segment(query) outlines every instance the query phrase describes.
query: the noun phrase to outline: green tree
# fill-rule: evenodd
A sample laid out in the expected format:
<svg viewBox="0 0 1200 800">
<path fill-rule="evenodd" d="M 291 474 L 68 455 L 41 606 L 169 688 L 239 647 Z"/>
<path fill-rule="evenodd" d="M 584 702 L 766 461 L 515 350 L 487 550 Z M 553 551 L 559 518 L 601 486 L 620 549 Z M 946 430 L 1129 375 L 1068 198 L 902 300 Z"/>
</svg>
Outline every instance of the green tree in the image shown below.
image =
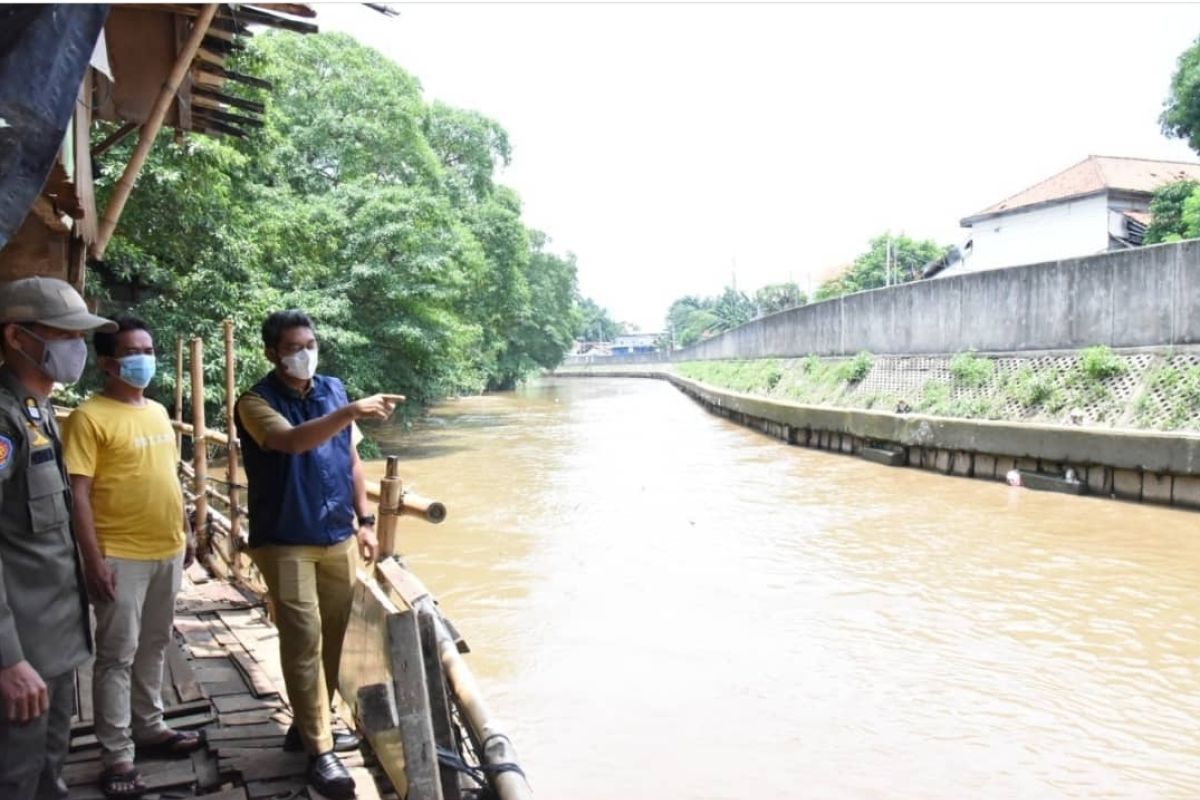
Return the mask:
<svg viewBox="0 0 1200 800">
<path fill-rule="evenodd" d="M 502 126 L 477 113 L 424 102 L 417 81 L 397 65 L 342 35 L 256 37 L 234 67 L 264 75 L 275 83 L 261 130 L 241 141 L 191 137 L 176 143 L 165 133 L 154 150 L 99 274 L 113 305 L 133 308 L 153 325 L 160 345 L 168 347 L 177 336 L 213 335 L 224 317 L 234 319 L 240 333 L 239 383 L 244 387 L 266 368 L 256 330 L 268 311 L 293 305 L 308 310 L 321 330 L 323 366 L 344 379 L 353 396 L 384 390 L 405 393 L 418 404 L 452 393 L 510 386 L 539 368 L 555 365 L 569 347 L 577 320 L 574 258 L 549 253 L 545 236 L 524 226 L 518 195 L 495 181 L 495 171 L 509 160 L 508 142 Z M 105 158 L 112 166 L 98 181 L 102 204 L 131 146 L 127 143 Z M 210 347 L 207 369 L 214 380 L 220 375 L 220 348 Z"/>
<path fill-rule="evenodd" d="M 607 309 L 603 308 L 590 298 L 581 297 L 576 300 L 576 310 L 578 322 L 575 332 L 575 338 L 587 341 L 595 341 L 610 342 L 621 332 L 618 323 L 612 319 Z"/>
<path fill-rule="evenodd" d="M 759 289 L 754 294 L 753 301 L 759 315 L 765 315 L 807 304 L 807 296 L 796 283 L 790 281 L 785 283 L 770 284 Z"/>
<path fill-rule="evenodd" d="M 885 233 L 871 239 L 868 250 L 856 258 L 850 267 L 840 275 L 823 283 L 815 294 L 815 299 L 821 300 L 898 283 L 903 283 L 918 279 L 925 265 L 943 256 L 948 249 L 930 240 L 915 240 L 903 235 L 897 236 Z"/>
<path fill-rule="evenodd" d="M 1200 37 L 1178 57 L 1176 67 L 1159 121 L 1163 132 L 1167 136 L 1186 140 L 1193 150 L 1200 153 Z"/>
<path fill-rule="evenodd" d="M 1200 201 L 1197 190 L 1200 184 L 1194 181 L 1178 181 L 1164 186 L 1155 191 L 1149 207 L 1152 219 L 1143 240 L 1145 244 L 1152 244 L 1180 240 L 1186 238 L 1193 238 L 1200 234 L 1200 208 L 1196 208 Z"/>
</svg>

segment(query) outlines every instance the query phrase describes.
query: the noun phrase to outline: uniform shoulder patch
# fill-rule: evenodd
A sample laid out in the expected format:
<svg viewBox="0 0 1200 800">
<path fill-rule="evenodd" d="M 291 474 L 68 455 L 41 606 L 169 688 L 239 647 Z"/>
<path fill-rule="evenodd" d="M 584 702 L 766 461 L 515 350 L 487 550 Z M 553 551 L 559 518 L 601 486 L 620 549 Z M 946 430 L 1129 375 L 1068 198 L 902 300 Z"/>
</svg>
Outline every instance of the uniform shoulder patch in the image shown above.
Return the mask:
<svg viewBox="0 0 1200 800">
<path fill-rule="evenodd" d="M 7 471 L 13 459 L 14 446 L 12 440 L 6 436 L 0 434 L 0 473 Z"/>
</svg>

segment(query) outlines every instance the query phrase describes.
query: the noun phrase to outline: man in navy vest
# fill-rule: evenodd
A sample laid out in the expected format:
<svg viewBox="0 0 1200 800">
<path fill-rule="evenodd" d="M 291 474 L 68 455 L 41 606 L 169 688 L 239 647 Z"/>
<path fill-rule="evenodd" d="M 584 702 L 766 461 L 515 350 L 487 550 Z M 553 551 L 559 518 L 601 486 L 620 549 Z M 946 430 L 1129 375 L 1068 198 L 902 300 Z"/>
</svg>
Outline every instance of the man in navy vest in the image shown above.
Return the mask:
<svg viewBox="0 0 1200 800">
<path fill-rule="evenodd" d="M 358 740 L 350 732 L 332 733 L 329 700 L 337 684 L 338 663 L 350 610 L 358 558 L 373 559 L 376 550 L 375 519 L 370 515 L 361 462 L 356 450 L 357 419 L 388 419 L 400 395 L 375 395 L 350 404 L 341 380 L 316 374 L 318 347 L 311 319 L 299 310 L 273 312 L 261 326 L 265 353 L 275 368 L 238 400 L 236 418 L 248 483 L 250 554 L 267 583 L 279 632 L 282 668 L 295 719 L 283 747 L 309 752 L 308 781 L 319 793 L 338 800 L 355 796 L 354 781 L 333 751 L 357 748 Z"/>
</svg>

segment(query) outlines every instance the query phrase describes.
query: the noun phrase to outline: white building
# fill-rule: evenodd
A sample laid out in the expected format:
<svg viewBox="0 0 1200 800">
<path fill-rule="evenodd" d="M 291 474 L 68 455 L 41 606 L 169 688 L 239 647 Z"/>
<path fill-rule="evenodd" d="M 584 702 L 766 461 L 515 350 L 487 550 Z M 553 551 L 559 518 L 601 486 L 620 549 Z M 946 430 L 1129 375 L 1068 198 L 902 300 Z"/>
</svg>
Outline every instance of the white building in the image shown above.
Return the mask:
<svg viewBox="0 0 1200 800">
<path fill-rule="evenodd" d="M 1200 181 L 1200 164 L 1099 156 L 1090 156 L 1079 163 L 980 212 L 962 219 L 960 224 L 969 230 L 969 246 L 962 249 L 964 257 L 940 271 L 939 276 L 1071 258 L 1140 245 L 1145 228 L 1149 223 L 1149 204 L 1154 191 L 1165 184 L 1185 179 Z"/>
<path fill-rule="evenodd" d="M 634 333 L 616 336 L 611 346 L 611 352 L 615 355 L 627 355 L 657 352 L 657 341 L 663 335 L 659 333 Z"/>
</svg>

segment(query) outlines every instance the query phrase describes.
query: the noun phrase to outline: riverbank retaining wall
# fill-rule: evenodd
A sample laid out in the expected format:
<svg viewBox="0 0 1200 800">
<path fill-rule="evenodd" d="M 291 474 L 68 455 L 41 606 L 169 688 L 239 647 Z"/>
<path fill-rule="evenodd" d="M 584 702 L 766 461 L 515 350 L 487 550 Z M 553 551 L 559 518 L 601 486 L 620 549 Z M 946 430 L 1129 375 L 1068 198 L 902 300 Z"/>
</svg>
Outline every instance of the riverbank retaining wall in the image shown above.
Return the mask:
<svg viewBox="0 0 1200 800">
<path fill-rule="evenodd" d="M 628 369 L 562 368 L 555 375 L 586 377 L 637 377 L 665 379 L 713 413 L 793 444 L 876 459 L 883 455 L 893 465 L 927 469 L 947 475 L 1003 481 L 1016 469 L 1031 486 L 1039 478 L 1058 490 L 1200 510 L 1200 436 L 1170 433 L 1114 430 L 982 420 L 957 419 L 797 404 L 715 388 L 645 365 Z"/>
<path fill-rule="evenodd" d="M 861 351 L 890 355 L 951 354 L 971 350 L 983 352 L 1062 351 L 1097 345 L 1125 348 L 1200 344 L 1200 240 L 1196 240 L 908 283 L 814 303 L 763 317 L 671 354 L 612 357 L 612 363 L 643 363 L 720 359 L 852 355 Z M 583 356 L 566 362 L 572 364 L 610 361 Z"/>
</svg>

